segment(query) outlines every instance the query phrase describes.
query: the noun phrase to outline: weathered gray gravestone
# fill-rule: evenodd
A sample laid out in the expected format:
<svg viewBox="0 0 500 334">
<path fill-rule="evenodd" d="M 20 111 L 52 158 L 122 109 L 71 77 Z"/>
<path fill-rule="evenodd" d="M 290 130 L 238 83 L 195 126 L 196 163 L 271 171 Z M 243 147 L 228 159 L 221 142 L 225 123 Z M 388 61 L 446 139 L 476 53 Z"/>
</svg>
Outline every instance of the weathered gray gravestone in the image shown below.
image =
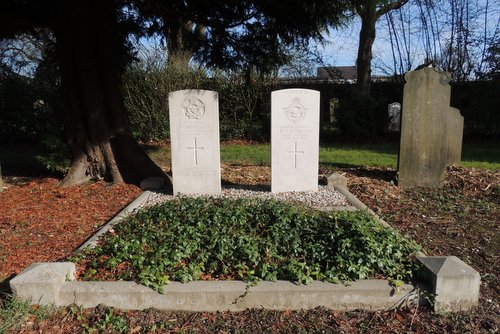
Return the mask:
<svg viewBox="0 0 500 334">
<path fill-rule="evenodd" d="M 463 130 L 463 119 L 458 110 L 449 106 L 451 89 L 449 84 L 450 78 L 449 73 L 443 72 L 427 67 L 420 70 L 406 73 L 405 77 L 406 81 L 403 98 L 403 107 L 401 125 L 401 136 L 398 169 L 399 180 L 398 185 L 404 188 L 419 186 L 441 187 L 443 183 L 446 165 L 460 161 Z"/>
<path fill-rule="evenodd" d="M 171 145 L 173 189 L 174 194 L 216 194 L 221 192 L 220 162 L 218 92 L 202 90 L 182 90 L 169 93 L 169 112 Z"/>
<path fill-rule="evenodd" d="M 394 132 L 398 132 L 400 131 L 400 127 L 401 105 L 399 102 L 395 102 L 388 105 L 389 125 L 388 127 L 389 131 Z"/>
<path fill-rule="evenodd" d="M 271 113 L 272 179 L 271 192 L 304 191 L 318 191 L 319 125 L 319 115 L 320 95 L 318 91 L 303 89 L 286 89 L 272 92 L 271 99 Z"/>
<path fill-rule="evenodd" d="M 451 164 L 457 163 L 461 161 L 461 156 L 463 136 L 464 118 L 460 113 L 458 109 L 450 107 L 449 112 L 446 113 L 446 129 L 448 141 L 449 152 L 449 156 L 448 163 Z"/>
</svg>

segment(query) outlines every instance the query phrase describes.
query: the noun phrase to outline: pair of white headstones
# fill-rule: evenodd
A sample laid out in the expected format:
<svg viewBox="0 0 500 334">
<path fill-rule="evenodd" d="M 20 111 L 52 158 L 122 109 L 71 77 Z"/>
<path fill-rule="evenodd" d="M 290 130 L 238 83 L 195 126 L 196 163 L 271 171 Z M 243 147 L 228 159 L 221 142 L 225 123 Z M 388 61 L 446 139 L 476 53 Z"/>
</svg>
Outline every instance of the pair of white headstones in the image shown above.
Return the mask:
<svg viewBox="0 0 500 334">
<path fill-rule="evenodd" d="M 221 192 L 218 96 L 217 92 L 202 90 L 182 90 L 169 93 L 169 110 L 171 145 L 173 189 L 174 194 L 216 194 Z M 318 191 L 319 121 L 320 92 L 306 89 L 286 89 L 272 92 L 271 99 L 271 137 L 272 177 L 271 192 L 304 191 Z"/>
</svg>

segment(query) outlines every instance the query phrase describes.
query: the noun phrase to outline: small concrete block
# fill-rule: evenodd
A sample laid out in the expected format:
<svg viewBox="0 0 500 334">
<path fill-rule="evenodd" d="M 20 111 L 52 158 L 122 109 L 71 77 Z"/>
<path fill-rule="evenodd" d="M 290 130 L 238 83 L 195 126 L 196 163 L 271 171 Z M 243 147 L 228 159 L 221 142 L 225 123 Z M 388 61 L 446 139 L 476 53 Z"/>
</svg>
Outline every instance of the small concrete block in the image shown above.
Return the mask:
<svg viewBox="0 0 500 334">
<path fill-rule="evenodd" d="M 70 262 L 62 262 L 60 263 L 34 263 L 10 281 L 10 286 L 14 294 L 18 297 L 24 300 L 29 301 L 33 304 L 45 305 L 56 304 L 61 286 L 68 280 L 73 280 L 75 273 L 75 264 Z"/>
<path fill-rule="evenodd" d="M 347 178 L 344 176 L 338 173 L 334 173 L 327 177 L 327 183 L 328 187 L 342 186 L 343 187 L 347 188 Z"/>
<path fill-rule="evenodd" d="M 148 177 L 140 182 L 140 186 L 141 190 L 145 191 L 146 190 L 158 190 L 160 189 L 164 186 L 165 182 L 164 178 L 160 177 Z"/>
<path fill-rule="evenodd" d="M 418 258 L 426 267 L 431 280 L 435 296 L 434 310 L 437 312 L 443 312 L 467 310 L 477 306 L 479 298 L 480 278 L 480 274 L 461 260 L 454 256 L 433 256 L 429 257 L 422 257 Z"/>
</svg>

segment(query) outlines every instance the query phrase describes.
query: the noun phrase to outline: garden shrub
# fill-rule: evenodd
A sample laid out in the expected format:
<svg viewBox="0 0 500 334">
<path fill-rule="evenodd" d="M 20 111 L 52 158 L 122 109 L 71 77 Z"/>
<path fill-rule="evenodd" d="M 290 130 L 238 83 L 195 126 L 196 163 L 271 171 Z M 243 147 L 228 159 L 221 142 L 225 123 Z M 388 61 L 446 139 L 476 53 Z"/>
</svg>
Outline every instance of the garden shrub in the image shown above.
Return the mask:
<svg viewBox="0 0 500 334">
<path fill-rule="evenodd" d="M 469 82 L 451 83 L 451 106 L 458 108 L 462 116 L 464 116 L 464 137 L 475 139 L 500 138 L 500 113 L 497 111 L 500 104 L 499 81 L 476 81 L 474 82 Z"/>
<path fill-rule="evenodd" d="M 253 140 L 261 140 L 265 138 L 262 128 L 261 118 L 266 111 L 265 103 L 266 99 L 270 99 L 270 92 L 265 83 L 265 79 L 253 76 L 250 83 L 240 74 L 236 73 L 232 73 L 228 75 L 217 75 L 210 81 L 208 86 L 212 89 L 219 92 L 220 115 L 220 124 L 221 138 L 224 140 L 236 140 L 240 139 Z"/>
<path fill-rule="evenodd" d="M 58 88 L 39 79 L 26 77 L 13 74 L 2 78 L 0 82 L 0 143 L 32 144 L 46 141 L 50 141 L 55 137 L 63 138 L 62 123 L 57 114 L 57 110 L 61 104 Z"/>
<path fill-rule="evenodd" d="M 67 170 L 69 159 L 69 149 L 64 141 L 63 126 L 62 121 L 59 116 L 59 111 L 62 107 L 62 102 L 58 86 L 37 77 L 32 78 L 11 74 L 0 79 L 0 144 L 27 145 L 35 144 L 42 152 L 35 158 L 44 170 L 61 175 Z"/>
<path fill-rule="evenodd" d="M 139 68 L 132 68 L 126 71 L 123 77 L 123 92 L 125 105 L 128 112 L 132 131 L 136 139 L 144 141 L 169 139 L 169 128 L 168 97 L 169 93 L 177 90 L 201 88 L 206 77 L 204 72 L 172 66 L 162 69 L 152 69 L 146 70 Z"/>
</svg>

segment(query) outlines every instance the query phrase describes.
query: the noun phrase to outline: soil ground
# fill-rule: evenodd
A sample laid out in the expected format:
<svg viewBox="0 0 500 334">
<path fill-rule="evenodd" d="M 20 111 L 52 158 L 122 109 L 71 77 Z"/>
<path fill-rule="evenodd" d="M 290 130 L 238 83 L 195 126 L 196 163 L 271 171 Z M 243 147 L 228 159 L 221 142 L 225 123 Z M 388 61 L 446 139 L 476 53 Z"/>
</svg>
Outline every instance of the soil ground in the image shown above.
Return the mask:
<svg viewBox="0 0 500 334">
<path fill-rule="evenodd" d="M 335 170 L 348 177 L 349 190 L 394 227 L 409 235 L 426 248 L 428 253 L 434 255 L 456 255 L 480 272 L 482 279 L 480 306 L 473 311 L 438 316 L 425 308 L 378 312 L 360 311 L 338 312 L 320 308 L 307 311 L 270 311 L 255 309 L 237 313 L 224 312 L 214 313 L 165 312 L 155 310 L 137 311 L 123 311 L 102 307 L 82 309 L 77 306 L 55 309 L 41 317 L 36 307 L 22 317 L 13 331 L 23 333 L 79 333 L 84 332 L 179 333 L 409 333 L 497 333 L 500 329 L 500 263 L 499 259 L 500 241 L 500 172 L 467 168 L 451 167 L 447 173 L 443 189 L 425 189 L 401 190 L 394 185 L 396 170 L 385 168 L 358 168 Z M 137 187 L 129 185 L 107 185 L 101 182 L 79 187 L 61 188 L 57 186 L 58 180 L 50 178 L 27 178 L 4 176 L 6 190 L 0 193 L 0 284 L 4 293 L 8 294 L 8 280 L 33 262 L 61 260 L 67 256 L 103 224 L 141 192 Z M 242 184 L 267 184 L 270 179 L 270 168 L 261 166 L 223 165 L 222 172 L 224 182 Z M 327 175 L 332 170 L 322 170 L 322 174 Z M 10 300 L 4 297 L 3 304 Z"/>
</svg>

